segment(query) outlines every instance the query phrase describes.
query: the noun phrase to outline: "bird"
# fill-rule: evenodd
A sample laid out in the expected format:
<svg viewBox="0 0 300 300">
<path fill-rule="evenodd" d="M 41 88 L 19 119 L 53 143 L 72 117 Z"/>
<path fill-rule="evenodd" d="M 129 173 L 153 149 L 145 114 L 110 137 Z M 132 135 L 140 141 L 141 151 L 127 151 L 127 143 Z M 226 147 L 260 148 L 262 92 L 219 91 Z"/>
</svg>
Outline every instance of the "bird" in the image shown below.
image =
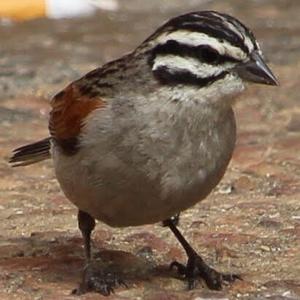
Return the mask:
<svg viewBox="0 0 300 300">
<path fill-rule="evenodd" d="M 236 125 L 233 105 L 248 83 L 255 83 L 276 86 L 280 83 L 265 62 L 262 51 L 252 31 L 237 19 L 227 14 L 214 11 L 196 11 L 177 16 L 167 21 L 131 52 L 92 71 L 71 83 L 52 98 L 49 119 L 49 136 L 34 143 L 17 148 L 13 152 L 9 162 L 14 166 L 25 166 L 52 158 L 56 177 L 64 194 L 78 209 L 78 225 L 83 237 L 87 269 L 92 262 L 91 251 L 91 236 L 97 220 L 113 227 L 137 226 L 161 222 L 172 231 L 186 253 L 188 262 L 182 263 L 175 261 L 171 264 L 187 283 L 188 288 L 194 288 L 198 280 L 202 279 L 210 290 L 221 290 L 224 284 L 240 279 L 239 275 L 221 273 L 208 265 L 184 237 L 178 228 L 176 218 L 180 213 L 206 198 L 223 177 L 234 150 L 236 139 Z M 100 270 L 97 276 L 91 271 L 85 271 L 78 293 L 84 293 L 93 290 L 107 296 L 123 281 L 119 277 Z"/>
</svg>

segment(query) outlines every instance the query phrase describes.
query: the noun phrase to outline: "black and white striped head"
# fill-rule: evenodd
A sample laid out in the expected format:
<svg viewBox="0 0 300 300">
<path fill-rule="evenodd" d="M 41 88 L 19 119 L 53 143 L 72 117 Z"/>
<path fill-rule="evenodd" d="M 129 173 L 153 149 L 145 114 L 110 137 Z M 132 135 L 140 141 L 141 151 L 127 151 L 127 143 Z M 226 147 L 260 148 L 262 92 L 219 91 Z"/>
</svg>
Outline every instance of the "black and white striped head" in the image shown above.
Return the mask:
<svg viewBox="0 0 300 300">
<path fill-rule="evenodd" d="M 253 34 L 249 29 L 236 19 L 228 15 L 212 11 L 204 11 L 190 13 L 176 17 L 170 20 L 163 25 L 142 44 L 141 48 L 148 49 L 149 53 L 149 58 L 148 62 L 156 79 L 163 85 L 194 85 L 200 88 L 214 85 L 227 84 L 225 79 L 236 80 L 242 85 L 244 80 L 259 83 L 274 85 L 278 84 L 277 80 L 263 60 L 261 51 L 257 42 Z"/>
</svg>

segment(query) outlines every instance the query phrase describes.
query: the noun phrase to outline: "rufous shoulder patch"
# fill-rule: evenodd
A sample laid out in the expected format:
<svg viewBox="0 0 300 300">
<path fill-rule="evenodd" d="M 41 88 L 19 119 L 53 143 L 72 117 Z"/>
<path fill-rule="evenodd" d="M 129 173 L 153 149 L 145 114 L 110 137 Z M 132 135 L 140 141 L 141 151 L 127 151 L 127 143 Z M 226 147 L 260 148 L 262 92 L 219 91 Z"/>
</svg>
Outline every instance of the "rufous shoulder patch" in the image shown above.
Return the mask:
<svg viewBox="0 0 300 300">
<path fill-rule="evenodd" d="M 80 90 L 75 83 L 72 83 L 62 91 L 53 98 L 51 102 L 52 111 L 50 112 L 49 129 L 51 135 L 54 139 L 59 140 L 68 140 L 77 138 L 83 125 L 83 120 L 93 111 L 98 108 L 104 107 L 106 103 L 105 101 L 98 97 L 89 97 L 80 92 Z"/>
</svg>

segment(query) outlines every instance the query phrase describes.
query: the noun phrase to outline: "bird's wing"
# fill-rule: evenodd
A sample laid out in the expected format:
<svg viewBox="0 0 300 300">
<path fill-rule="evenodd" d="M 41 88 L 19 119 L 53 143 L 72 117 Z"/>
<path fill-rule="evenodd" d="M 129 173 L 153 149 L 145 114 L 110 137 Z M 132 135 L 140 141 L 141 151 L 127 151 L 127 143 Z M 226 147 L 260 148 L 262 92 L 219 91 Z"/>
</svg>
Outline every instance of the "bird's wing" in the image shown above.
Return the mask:
<svg viewBox="0 0 300 300">
<path fill-rule="evenodd" d="M 81 129 L 84 124 L 84 121 L 91 112 L 97 109 L 105 107 L 106 101 L 96 95 L 92 95 L 84 91 L 77 82 L 73 82 L 62 91 L 59 93 L 52 99 L 51 104 L 52 109 L 50 113 L 49 128 L 50 134 L 53 139 L 62 149 L 67 154 L 72 154 L 77 151 L 78 142 L 78 138 L 81 132 Z"/>
</svg>

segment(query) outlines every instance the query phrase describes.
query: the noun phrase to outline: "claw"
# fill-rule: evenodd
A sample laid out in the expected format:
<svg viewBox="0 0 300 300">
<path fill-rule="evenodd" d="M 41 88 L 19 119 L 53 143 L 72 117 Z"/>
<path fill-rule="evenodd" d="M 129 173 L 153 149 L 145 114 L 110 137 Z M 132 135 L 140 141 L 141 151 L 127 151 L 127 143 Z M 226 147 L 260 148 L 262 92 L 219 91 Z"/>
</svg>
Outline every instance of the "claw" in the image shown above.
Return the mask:
<svg viewBox="0 0 300 300">
<path fill-rule="evenodd" d="M 126 283 L 114 273 L 96 270 L 91 266 L 87 265 L 84 271 L 83 278 L 81 283 L 78 288 L 73 290 L 71 294 L 81 295 L 88 292 L 93 291 L 101 294 L 105 296 L 109 296 L 110 294 L 114 293 L 115 288 L 122 285 L 127 288 L 128 287 Z"/>
<path fill-rule="evenodd" d="M 177 272 L 181 275 L 185 275 L 186 273 L 186 267 L 182 264 L 176 261 L 174 261 L 170 264 L 169 268 L 170 270 L 177 269 Z"/>
<path fill-rule="evenodd" d="M 222 290 L 222 284 L 234 282 L 236 280 L 242 280 L 241 276 L 234 274 L 223 274 L 218 272 L 205 264 L 201 257 L 196 254 L 188 258 L 188 262 L 186 266 L 176 261 L 172 262 L 170 265 L 170 269 L 177 269 L 178 274 L 182 275 L 186 278 L 189 290 L 194 289 L 196 285 L 197 279 L 202 278 L 206 283 L 209 288 L 213 290 Z"/>
<path fill-rule="evenodd" d="M 118 279 L 118 285 L 122 286 L 126 288 L 128 288 L 128 286 L 125 281 L 121 280 L 123 279 Z"/>
<path fill-rule="evenodd" d="M 188 278 L 188 290 L 193 290 L 196 286 L 196 280 L 193 278 Z"/>
<path fill-rule="evenodd" d="M 242 281 L 243 279 L 240 275 L 234 274 L 221 274 L 223 282 L 224 281 L 230 283 L 236 281 L 234 280 L 238 280 Z"/>
</svg>

